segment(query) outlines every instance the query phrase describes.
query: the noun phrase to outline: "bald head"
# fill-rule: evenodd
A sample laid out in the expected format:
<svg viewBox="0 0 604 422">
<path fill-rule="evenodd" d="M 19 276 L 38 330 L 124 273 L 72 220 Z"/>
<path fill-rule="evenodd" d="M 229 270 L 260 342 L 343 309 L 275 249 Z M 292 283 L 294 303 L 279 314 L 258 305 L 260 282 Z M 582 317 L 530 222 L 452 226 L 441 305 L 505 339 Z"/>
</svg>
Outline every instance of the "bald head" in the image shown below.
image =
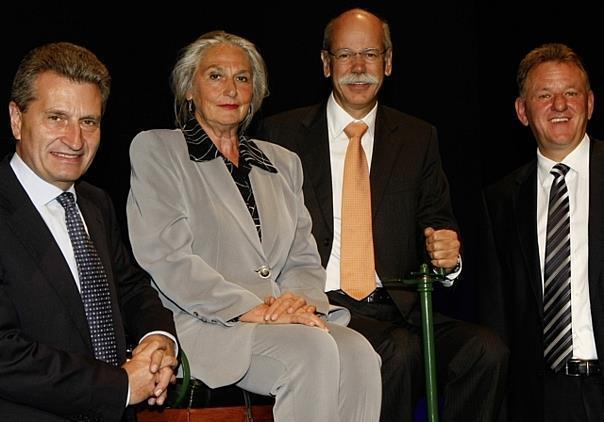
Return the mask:
<svg viewBox="0 0 604 422">
<path fill-rule="evenodd" d="M 344 29 L 348 32 L 357 31 L 357 32 L 370 33 L 376 31 L 380 33 L 381 41 L 383 50 L 388 50 L 392 49 L 392 44 L 390 34 L 389 26 L 386 22 L 375 15 L 363 9 L 356 8 L 344 12 L 331 20 L 325 28 L 323 42 L 323 50 L 330 51 L 334 49 L 332 44 L 338 33 L 341 33 Z"/>
</svg>

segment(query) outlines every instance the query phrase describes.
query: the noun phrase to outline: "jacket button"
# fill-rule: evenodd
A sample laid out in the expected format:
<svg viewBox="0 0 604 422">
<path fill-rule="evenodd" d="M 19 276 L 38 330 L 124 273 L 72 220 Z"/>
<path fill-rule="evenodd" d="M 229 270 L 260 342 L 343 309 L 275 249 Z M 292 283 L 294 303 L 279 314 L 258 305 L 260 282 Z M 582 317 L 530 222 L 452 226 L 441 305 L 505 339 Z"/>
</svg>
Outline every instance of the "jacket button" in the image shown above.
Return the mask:
<svg viewBox="0 0 604 422">
<path fill-rule="evenodd" d="M 323 241 L 323 245 L 326 247 L 330 245 L 330 240 L 329 238 L 325 238 Z"/>
<path fill-rule="evenodd" d="M 268 266 L 264 265 L 260 267 L 255 271 L 259 274 L 260 277 L 265 279 L 269 277 L 270 277 L 271 273 L 270 269 Z"/>
</svg>

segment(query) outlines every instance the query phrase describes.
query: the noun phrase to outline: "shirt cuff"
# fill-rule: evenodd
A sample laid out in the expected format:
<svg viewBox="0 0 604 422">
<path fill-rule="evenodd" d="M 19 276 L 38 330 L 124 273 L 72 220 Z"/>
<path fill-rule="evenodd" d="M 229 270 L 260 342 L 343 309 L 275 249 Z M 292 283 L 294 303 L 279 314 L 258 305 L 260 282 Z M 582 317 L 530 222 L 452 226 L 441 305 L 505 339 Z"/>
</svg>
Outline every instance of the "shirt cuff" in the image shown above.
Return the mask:
<svg viewBox="0 0 604 422">
<path fill-rule="evenodd" d="M 458 262 L 456 266 L 451 272 L 446 275 L 444 280 L 441 281 L 441 284 L 445 287 L 451 287 L 454 283 L 461 273 L 462 269 L 462 260 L 461 256 L 458 256 Z"/>
<path fill-rule="evenodd" d="M 163 335 L 169 338 L 174 342 L 175 348 L 175 356 L 178 356 L 179 352 L 179 348 L 178 343 L 173 335 L 169 333 L 164 331 L 159 330 L 157 331 L 152 331 L 146 334 L 140 339 L 139 344 L 147 337 L 151 335 L 158 334 Z"/>
<path fill-rule="evenodd" d="M 152 331 L 146 334 L 140 339 L 139 344 L 147 337 L 151 335 L 158 334 L 163 335 L 169 338 L 174 342 L 175 348 L 175 356 L 178 356 L 179 352 L 179 348 L 178 343 L 173 335 L 169 333 L 164 331 L 159 330 L 157 331 Z M 129 406 L 131 392 L 130 385 L 128 382 L 128 390 L 126 399 L 126 403 L 125 407 Z"/>
</svg>

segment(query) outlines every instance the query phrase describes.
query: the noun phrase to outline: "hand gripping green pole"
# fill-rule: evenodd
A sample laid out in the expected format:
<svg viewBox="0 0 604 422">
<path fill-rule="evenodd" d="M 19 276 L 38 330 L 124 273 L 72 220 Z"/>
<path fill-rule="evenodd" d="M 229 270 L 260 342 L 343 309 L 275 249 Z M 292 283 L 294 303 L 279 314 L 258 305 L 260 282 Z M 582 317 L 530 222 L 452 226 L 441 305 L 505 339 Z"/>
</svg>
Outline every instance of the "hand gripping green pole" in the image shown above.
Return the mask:
<svg viewBox="0 0 604 422">
<path fill-rule="evenodd" d="M 443 280 L 445 276 L 444 269 L 438 268 L 438 274 L 431 274 L 428 265 L 425 263 L 421 265 L 419 273 L 412 273 L 412 279 L 404 279 L 403 283 L 410 285 L 416 285 L 421 305 L 422 327 L 422 334 L 426 388 L 427 414 L 428 422 L 438 422 L 438 405 L 434 340 L 433 325 L 432 300 L 433 282 Z"/>
</svg>

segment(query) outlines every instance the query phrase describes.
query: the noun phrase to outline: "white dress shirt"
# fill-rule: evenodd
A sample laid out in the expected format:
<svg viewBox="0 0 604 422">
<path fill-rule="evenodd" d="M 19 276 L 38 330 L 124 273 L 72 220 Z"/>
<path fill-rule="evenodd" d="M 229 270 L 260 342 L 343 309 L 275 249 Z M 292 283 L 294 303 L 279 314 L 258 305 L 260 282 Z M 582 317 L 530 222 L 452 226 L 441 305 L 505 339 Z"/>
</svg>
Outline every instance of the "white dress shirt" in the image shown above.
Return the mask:
<svg viewBox="0 0 604 422">
<path fill-rule="evenodd" d="M 79 291 L 80 289 L 80 282 L 75 258 L 72 245 L 67 229 L 65 219 L 65 211 L 56 198 L 64 191 L 40 178 L 36 173 L 28 167 L 18 154 L 14 154 L 10 162 L 13 171 L 37 210 L 48 227 L 59 247 L 71 271 Z M 67 191 L 72 193 L 77 201 L 77 196 L 73 184 Z"/>
<path fill-rule="evenodd" d="M 326 270 L 327 275 L 325 291 L 340 290 L 340 260 L 341 238 L 341 215 L 344 163 L 346 151 L 349 141 L 344 129 L 347 125 L 356 120 L 337 104 L 332 93 L 328 99 L 327 108 L 327 116 L 329 147 L 330 153 L 333 206 L 333 238 L 332 247 Z M 360 140 L 365 153 L 370 172 L 374 140 L 375 120 L 377 108 L 377 104 L 361 121 L 369 127 Z M 376 273 L 376 283 L 378 287 L 382 285 Z"/>
<path fill-rule="evenodd" d="M 565 177 L 569 195 L 570 211 L 571 282 L 571 304 L 572 324 L 573 358 L 586 359 L 598 359 L 595 343 L 591 313 L 588 279 L 588 233 L 589 211 L 589 168 L 590 140 L 586 134 L 579 145 L 561 161 L 570 168 Z M 543 288 L 543 279 L 549 192 L 554 179 L 550 172 L 553 166 L 558 163 L 545 157 L 538 150 L 537 205 L 537 224 L 542 290 Z"/>
<path fill-rule="evenodd" d="M 32 202 L 46 224 L 60 249 L 71 271 L 79 292 L 80 290 L 80 281 L 72 244 L 67 229 L 65 217 L 65 210 L 61 204 L 55 199 L 64 191 L 42 179 L 15 153 L 11 159 L 10 164 L 18 180 L 21 184 Z M 153 334 L 161 334 L 173 340 L 175 345 L 175 352 L 178 356 L 178 345 L 174 336 L 167 332 L 161 331 L 154 331 L 146 334 L 141 338 L 141 342 L 146 337 Z M 77 196 L 73 185 L 66 191 L 73 193 L 77 208 Z M 128 405 L 130 396 L 130 386 L 129 384 L 126 402 L 126 406 Z M 84 218 L 81 218 L 87 231 L 88 231 Z M 78 206 L 78 212 L 81 214 Z"/>
<path fill-rule="evenodd" d="M 374 144 L 375 124 L 377 109 L 377 103 L 369 113 L 360 120 L 354 119 L 336 102 L 332 92 L 328 100 L 326 115 L 327 119 L 331 172 L 333 207 L 333 240 L 330 255 L 326 269 L 327 276 L 326 280 L 325 291 L 340 290 L 340 260 L 341 238 L 341 216 L 344 161 L 349 140 L 343 129 L 353 121 L 363 121 L 368 127 L 361 140 L 362 145 L 370 171 Z M 441 283 L 446 286 L 451 286 L 454 279 L 461 273 L 461 259 L 459 269 L 448 275 L 446 280 Z M 381 288 L 382 284 L 376 272 L 376 285 Z"/>
</svg>

